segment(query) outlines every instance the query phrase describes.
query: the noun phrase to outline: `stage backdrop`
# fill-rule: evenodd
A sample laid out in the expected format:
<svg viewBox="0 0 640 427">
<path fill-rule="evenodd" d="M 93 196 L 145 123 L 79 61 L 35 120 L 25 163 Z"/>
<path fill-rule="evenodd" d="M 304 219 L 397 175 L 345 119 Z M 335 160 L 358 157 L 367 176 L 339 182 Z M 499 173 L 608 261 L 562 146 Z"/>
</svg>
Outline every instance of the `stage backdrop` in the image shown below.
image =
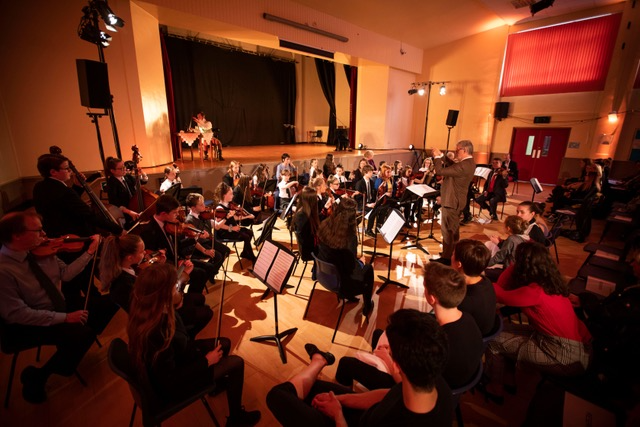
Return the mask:
<svg viewBox="0 0 640 427">
<path fill-rule="evenodd" d="M 171 72 L 171 77 L 175 108 L 176 129 L 172 129 L 173 134 L 190 126 L 191 118 L 199 111 L 203 111 L 214 127 L 220 129 L 219 137 L 225 146 L 270 145 L 295 142 L 294 131 L 288 125 L 293 125 L 295 119 L 296 79 L 294 63 L 225 49 L 195 41 L 166 36 L 165 40 Z"/>
</svg>

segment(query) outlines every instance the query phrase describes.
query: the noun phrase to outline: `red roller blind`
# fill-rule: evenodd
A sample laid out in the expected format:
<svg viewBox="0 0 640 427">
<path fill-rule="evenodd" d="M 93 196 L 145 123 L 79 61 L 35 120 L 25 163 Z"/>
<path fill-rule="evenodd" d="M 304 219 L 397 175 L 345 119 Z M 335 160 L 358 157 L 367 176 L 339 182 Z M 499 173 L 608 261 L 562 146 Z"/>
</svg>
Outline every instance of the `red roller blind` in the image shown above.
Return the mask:
<svg viewBox="0 0 640 427">
<path fill-rule="evenodd" d="M 581 21 L 512 34 L 508 38 L 502 81 L 501 96 L 515 96 L 603 90 L 614 48 L 621 17 L 619 13 Z"/>
</svg>

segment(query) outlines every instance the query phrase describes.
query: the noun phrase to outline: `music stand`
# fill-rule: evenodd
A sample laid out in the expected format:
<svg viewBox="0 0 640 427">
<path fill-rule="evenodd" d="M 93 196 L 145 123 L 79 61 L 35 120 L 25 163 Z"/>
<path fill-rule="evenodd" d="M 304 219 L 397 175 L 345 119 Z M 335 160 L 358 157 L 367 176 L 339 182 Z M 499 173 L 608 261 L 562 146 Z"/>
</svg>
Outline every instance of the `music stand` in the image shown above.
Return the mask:
<svg viewBox="0 0 640 427">
<path fill-rule="evenodd" d="M 417 235 L 415 236 L 416 240 L 414 244 L 410 244 L 404 247 L 404 249 L 416 248 L 421 250 L 428 255 L 430 254 L 428 250 L 420 244 L 420 240 L 431 238 L 438 242 L 438 241 L 433 235 L 433 218 L 432 221 L 432 226 L 430 235 L 425 238 L 420 238 L 420 233 L 422 221 L 422 199 L 432 197 L 438 193 L 438 191 L 427 185 L 423 184 L 415 184 L 407 187 L 405 191 L 408 190 L 417 196 L 420 204 L 418 208 L 418 213 L 417 220 L 418 224 Z"/>
<path fill-rule="evenodd" d="M 531 178 L 530 181 L 533 191 L 532 198 L 532 202 L 534 201 L 535 195 L 541 193 L 543 190 L 537 178 Z"/>
<path fill-rule="evenodd" d="M 273 292 L 275 325 L 275 333 L 272 335 L 266 335 L 250 338 L 250 341 L 257 342 L 274 341 L 278 348 L 283 365 L 287 363 L 286 355 L 283 348 L 282 339 L 296 332 L 298 328 L 291 328 L 279 333 L 277 301 L 277 296 L 282 293 L 288 280 L 292 273 L 296 257 L 283 245 L 268 239 L 264 243 L 259 253 L 253 268 L 248 270 L 267 287 L 269 291 Z"/>
<path fill-rule="evenodd" d="M 390 273 L 392 258 L 393 242 L 404 224 L 404 218 L 401 213 L 401 212 L 396 209 L 391 209 L 389 215 L 383 225 L 379 228 L 379 232 L 390 247 L 389 254 L 388 270 L 387 277 L 380 275 L 377 276 L 384 281 L 376 293 L 379 294 L 384 290 L 387 285 L 392 284 L 402 288 L 408 289 L 409 286 L 390 279 Z"/>
<path fill-rule="evenodd" d="M 482 166 L 478 165 L 475 170 L 474 173 L 474 177 L 480 178 L 485 180 L 485 183 L 488 178 L 489 174 L 491 173 L 492 169 L 485 166 Z M 492 221 L 489 220 L 481 220 L 480 217 L 480 213 L 482 209 L 482 207 L 480 207 L 479 213 L 478 215 L 477 222 L 484 224 L 485 224 Z M 478 188 L 480 188 L 480 181 L 478 181 Z M 475 201 L 475 196 L 474 198 L 474 203 Z M 474 206 L 474 211 L 475 209 L 475 204 Z"/>
<path fill-rule="evenodd" d="M 367 221 L 367 226 L 370 220 L 377 221 L 377 217 L 379 209 L 385 204 L 387 199 L 386 195 L 382 195 L 376 202 L 374 206 L 364 217 Z M 365 253 L 372 256 L 372 257 L 369 263 L 373 264 L 374 259 L 377 254 L 377 224 L 374 228 L 376 236 L 374 238 L 374 251 L 362 251 Z M 386 254 L 381 254 L 378 256 L 389 256 Z M 366 195 L 362 196 L 366 198 Z M 364 226 L 364 220 L 363 222 L 363 228 Z"/>
</svg>

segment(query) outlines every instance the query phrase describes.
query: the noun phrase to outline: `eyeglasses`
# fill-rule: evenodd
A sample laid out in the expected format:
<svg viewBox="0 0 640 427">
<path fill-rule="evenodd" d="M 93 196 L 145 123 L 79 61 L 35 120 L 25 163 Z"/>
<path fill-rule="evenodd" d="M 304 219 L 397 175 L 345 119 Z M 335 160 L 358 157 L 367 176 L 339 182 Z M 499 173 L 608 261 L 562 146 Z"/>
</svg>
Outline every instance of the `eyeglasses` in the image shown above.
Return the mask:
<svg viewBox="0 0 640 427">
<path fill-rule="evenodd" d="M 66 170 L 66 171 L 70 170 L 70 167 L 61 167 L 57 169 L 60 170 Z"/>
<path fill-rule="evenodd" d="M 43 228 L 38 228 L 40 229 L 27 229 L 24 231 L 34 232 L 39 233 L 39 234 L 44 232 Z"/>
</svg>

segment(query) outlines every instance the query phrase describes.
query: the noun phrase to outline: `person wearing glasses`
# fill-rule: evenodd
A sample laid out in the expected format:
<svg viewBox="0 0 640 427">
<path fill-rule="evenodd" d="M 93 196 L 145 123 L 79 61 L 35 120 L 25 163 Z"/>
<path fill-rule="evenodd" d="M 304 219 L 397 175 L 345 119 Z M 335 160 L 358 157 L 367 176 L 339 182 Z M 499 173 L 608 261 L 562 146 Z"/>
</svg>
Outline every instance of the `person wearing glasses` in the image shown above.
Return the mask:
<svg viewBox="0 0 640 427">
<path fill-rule="evenodd" d="M 135 177 L 127 173 L 124 163 L 121 159 L 113 157 L 107 157 L 105 164 L 105 170 L 107 173 L 107 191 L 109 203 L 120 211 L 118 216 L 123 218 L 124 226 L 128 229 L 140 217 L 140 213 L 129 209 L 131 199 L 136 196 L 136 182 Z"/>
<path fill-rule="evenodd" d="M 13 212 L 0 219 L 0 308 L 4 332 L 3 345 L 5 338 L 8 345 L 29 348 L 41 345 L 56 345 L 56 352 L 39 368 L 28 366 L 22 372 L 20 378 L 23 385 L 22 393 L 25 400 L 31 403 L 42 403 L 47 397 L 45 386 L 49 377 L 53 374 L 65 376 L 73 375 L 82 359 L 96 338 L 95 321 L 99 319 L 90 304 L 88 312 L 83 307 L 65 299 L 59 283 L 72 279 L 88 265 L 98 248 L 100 241 L 99 235 L 93 235 L 88 249 L 68 266 L 55 255 L 36 257 L 30 252 L 41 244 L 47 236 L 43 229 L 40 216 L 32 212 Z"/>
<path fill-rule="evenodd" d="M 473 178 L 475 167 L 475 163 L 472 156 L 473 152 L 473 143 L 468 140 L 461 140 L 456 144 L 455 161 L 451 163 L 444 159 L 444 154 L 437 148 L 432 149 L 435 167 L 435 174 L 443 177 L 441 188 L 441 228 L 443 239 L 443 252 L 437 261 L 450 266 L 454 245 L 459 239 L 460 214 L 467 202 L 466 198 L 469 185 Z"/>
</svg>

